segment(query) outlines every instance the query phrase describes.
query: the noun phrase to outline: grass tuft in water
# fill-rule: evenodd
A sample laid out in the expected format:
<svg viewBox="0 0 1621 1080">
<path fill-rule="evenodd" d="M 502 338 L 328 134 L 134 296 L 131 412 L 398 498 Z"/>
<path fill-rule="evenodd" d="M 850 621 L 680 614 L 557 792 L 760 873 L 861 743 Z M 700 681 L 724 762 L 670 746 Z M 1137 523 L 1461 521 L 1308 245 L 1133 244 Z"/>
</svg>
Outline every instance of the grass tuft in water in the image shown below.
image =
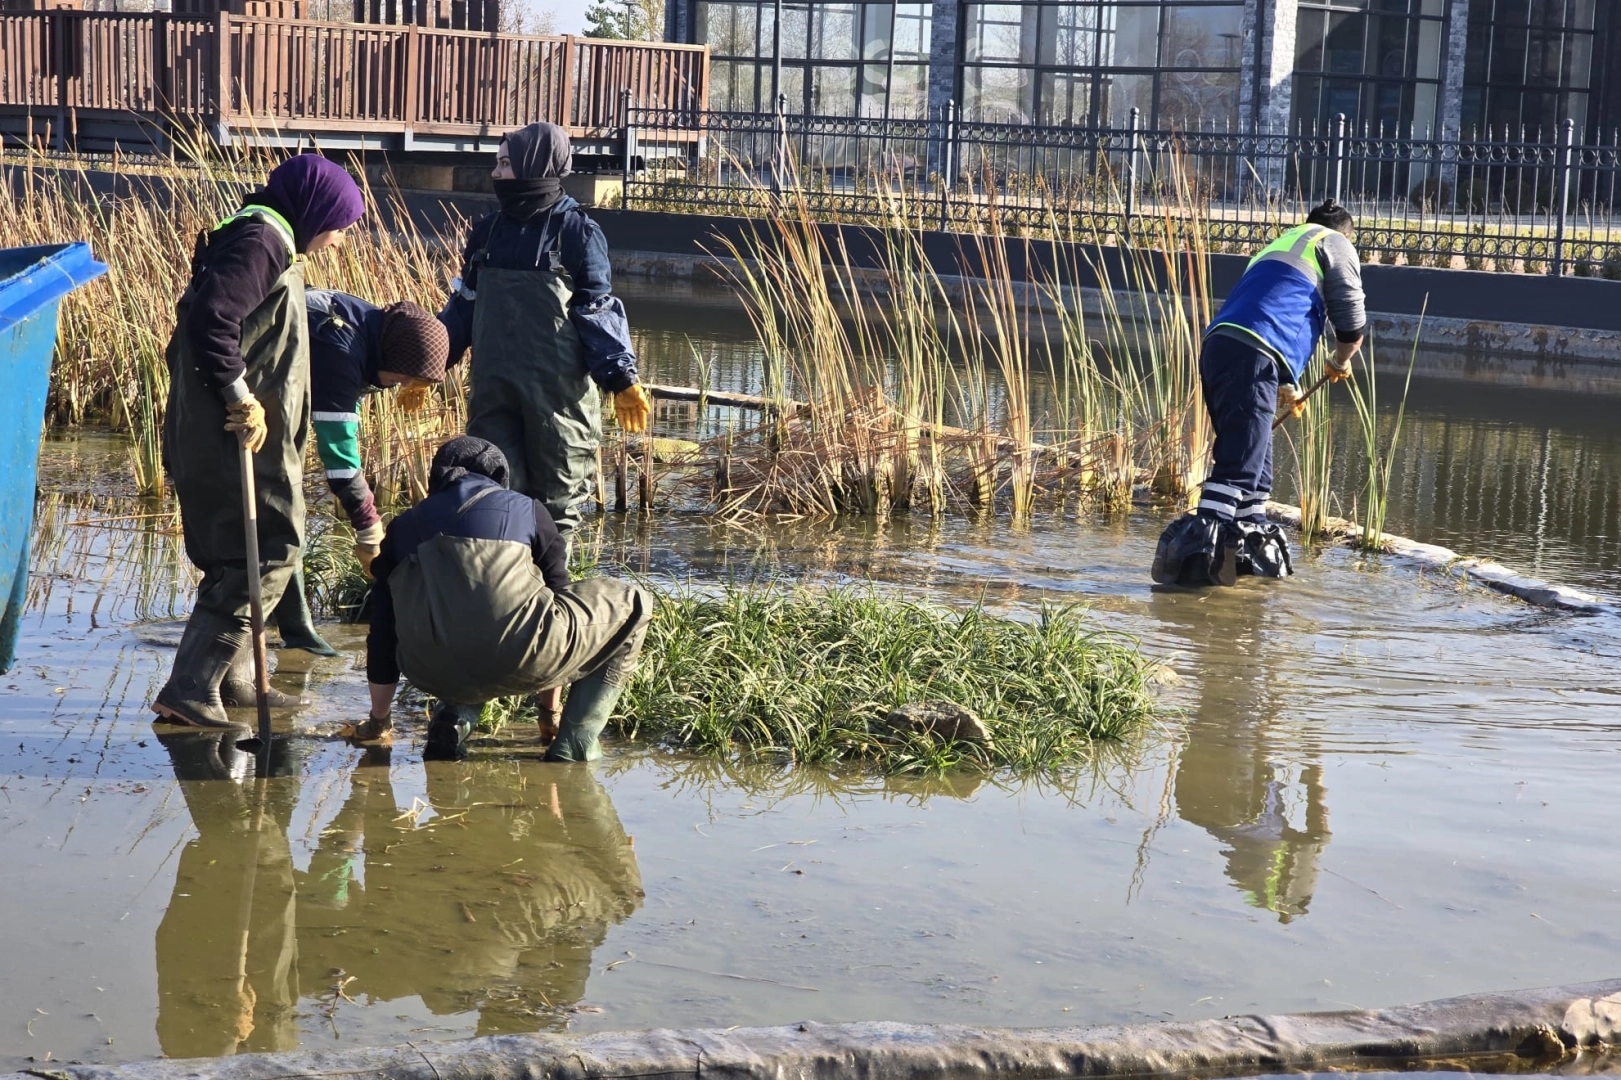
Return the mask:
<svg viewBox="0 0 1621 1080">
<path fill-rule="evenodd" d="M 820 766 L 859 762 L 888 773 L 937 773 L 960 767 L 1003 768 L 1026 774 L 1051 773 L 1092 759 L 1096 741 L 1117 739 L 1142 726 L 1156 711 L 1150 689 L 1153 666 L 1126 637 L 1097 629 L 1077 607 L 1045 607 L 1032 623 L 996 617 L 980 608 L 954 611 L 856 589 L 782 591 L 729 589 L 720 594 L 660 594 L 641 663 L 620 705 L 617 725 L 623 736 L 706 755 L 757 758 Z M 987 745 L 886 730 L 885 719 L 893 708 L 928 701 L 948 701 L 975 712 L 991 735 Z"/>
</svg>

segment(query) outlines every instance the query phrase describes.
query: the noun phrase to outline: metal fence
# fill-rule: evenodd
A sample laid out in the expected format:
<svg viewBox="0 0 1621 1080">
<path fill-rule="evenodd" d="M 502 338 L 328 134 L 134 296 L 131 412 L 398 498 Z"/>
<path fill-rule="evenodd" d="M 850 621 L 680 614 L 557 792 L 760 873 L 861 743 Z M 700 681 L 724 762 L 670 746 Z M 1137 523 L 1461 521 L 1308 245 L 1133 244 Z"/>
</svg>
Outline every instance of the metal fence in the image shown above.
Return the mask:
<svg viewBox="0 0 1621 1080">
<path fill-rule="evenodd" d="M 1621 133 L 1580 141 L 1569 121 L 1554 133 L 1504 132 L 1442 139 L 1353 126 L 1341 115 L 1320 128 L 1258 133 L 1209 127 L 1154 131 L 1140 127 L 1135 108 L 1127 127 L 1041 126 L 960 119 L 951 108 L 933 116 L 889 119 L 627 108 L 626 207 L 751 215 L 772 212 L 786 192 L 827 219 L 879 224 L 901 213 L 929 228 L 972 233 L 997 225 L 1008 232 L 1098 243 L 1139 243 L 1165 235 L 1166 222 L 1203 227 L 1209 250 L 1247 254 L 1330 195 L 1357 216 L 1359 249 L 1368 261 L 1449 268 L 1621 277 L 1621 237 L 1614 229 Z"/>
</svg>

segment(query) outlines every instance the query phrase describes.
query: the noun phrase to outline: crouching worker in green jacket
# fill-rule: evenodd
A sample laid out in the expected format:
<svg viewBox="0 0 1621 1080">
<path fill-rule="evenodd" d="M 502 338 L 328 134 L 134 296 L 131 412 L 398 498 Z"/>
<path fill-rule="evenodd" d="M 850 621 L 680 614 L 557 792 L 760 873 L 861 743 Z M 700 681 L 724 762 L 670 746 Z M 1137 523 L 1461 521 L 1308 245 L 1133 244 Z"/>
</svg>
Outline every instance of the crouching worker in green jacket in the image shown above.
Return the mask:
<svg viewBox="0 0 1621 1080">
<path fill-rule="evenodd" d="M 430 759 L 458 759 L 483 703 L 495 697 L 534 694 L 551 686 L 569 686 L 558 735 L 545 757 L 550 761 L 590 761 L 602 756 L 598 739 L 634 669 L 648 626 L 651 604 L 646 592 L 634 584 L 607 578 L 568 581 L 564 543 L 543 502 L 508 489 L 510 470 L 502 451 L 486 440 L 463 435 L 444 444 L 434 456 L 427 499 L 391 521 L 372 567 L 375 581 L 368 647 L 370 718 L 353 733 L 361 740 L 382 738 L 391 730 L 390 709 L 401 675 L 441 702 L 431 717 L 424 756 Z"/>
</svg>

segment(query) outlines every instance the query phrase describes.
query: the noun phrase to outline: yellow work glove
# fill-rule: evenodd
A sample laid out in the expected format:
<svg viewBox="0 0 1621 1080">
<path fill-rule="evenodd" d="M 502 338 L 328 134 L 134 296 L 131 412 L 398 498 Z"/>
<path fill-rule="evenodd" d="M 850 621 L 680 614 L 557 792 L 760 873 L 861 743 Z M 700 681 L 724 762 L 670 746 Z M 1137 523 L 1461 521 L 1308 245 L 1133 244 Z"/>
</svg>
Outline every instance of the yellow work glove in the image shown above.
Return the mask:
<svg viewBox="0 0 1621 1080">
<path fill-rule="evenodd" d="M 354 554 L 368 578 L 372 576 L 372 562 L 380 552 L 380 545 L 386 530 L 381 522 L 377 522 L 357 532 Z"/>
<path fill-rule="evenodd" d="M 267 437 L 267 426 L 263 406 L 250 394 L 242 399 L 227 405 L 228 418 L 225 428 L 228 432 L 243 433 L 239 435 L 251 453 L 257 453 L 265 444 Z"/>
<path fill-rule="evenodd" d="M 1325 366 L 1325 374 L 1330 383 L 1336 383 L 1350 378 L 1352 373 L 1351 359 L 1355 355 L 1354 352 L 1341 359 L 1337 350 L 1327 356 Z"/>
<path fill-rule="evenodd" d="M 652 407 L 652 401 L 640 384 L 634 384 L 627 389 L 613 395 L 613 402 L 617 421 L 620 428 L 628 433 L 640 433 L 646 430 Z"/>
<path fill-rule="evenodd" d="M 1303 414 L 1305 406 L 1305 398 L 1296 385 L 1288 383 L 1280 383 L 1277 396 L 1276 414 L 1281 417 L 1287 414 L 1298 418 Z"/>
<path fill-rule="evenodd" d="M 400 407 L 405 413 L 415 413 L 421 410 L 426 404 L 431 384 L 423 381 L 413 379 L 400 387 L 397 401 Z"/>
</svg>

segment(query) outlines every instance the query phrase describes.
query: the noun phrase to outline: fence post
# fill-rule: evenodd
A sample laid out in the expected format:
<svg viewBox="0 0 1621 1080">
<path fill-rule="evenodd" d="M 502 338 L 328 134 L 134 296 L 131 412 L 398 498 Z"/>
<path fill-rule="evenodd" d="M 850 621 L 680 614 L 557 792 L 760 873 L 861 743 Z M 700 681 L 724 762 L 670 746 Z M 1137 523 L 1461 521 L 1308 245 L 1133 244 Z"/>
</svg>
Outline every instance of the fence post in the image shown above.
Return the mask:
<svg viewBox="0 0 1621 1080">
<path fill-rule="evenodd" d="M 1337 113 L 1334 118 L 1334 126 L 1330 152 L 1330 196 L 1336 204 L 1344 205 L 1344 177 L 1347 153 L 1347 116 L 1343 113 Z"/>
<path fill-rule="evenodd" d="M 787 153 L 786 94 L 778 93 L 775 98 L 774 137 L 775 144 L 772 169 L 772 193 L 779 200 L 783 191 Z"/>
<path fill-rule="evenodd" d="M 955 171 L 956 108 L 954 101 L 947 101 L 944 110 L 943 141 L 941 156 L 940 187 L 939 194 L 939 229 L 943 232 L 949 231 L 950 219 L 950 192 L 954 183 Z"/>
<path fill-rule="evenodd" d="M 628 88 L 621 91 L 621 100 L 623 140 L 622 181 L 621 209 L 629 209 L 636 143 L 635 133 L 632 121 L 632 103 L 633 91 Z"/>
<path fill-rule="evenodd" d="M 1125 189 L 1124 194 L 1123 241 L 1129 247 L 1132 242 L 1132 222 L 1136 212 L 1138 143 L 1141 119 L 1140 108 L 1133 105 L 1130 111 L 1128 121 L 1128 142 L 1124 172 Z"/>
<path fill-rule="evenodd" d="M 1572 180 L 1574 121 L 1567 118 L 1561 126 L 1556 159 L 1557 174 L 1556 183 L 1555 235 L 1552 263 L 1552 275 L 1556 277 L 1564 275 L 1565 241 L 1569 198 Z"/>
</svg>

